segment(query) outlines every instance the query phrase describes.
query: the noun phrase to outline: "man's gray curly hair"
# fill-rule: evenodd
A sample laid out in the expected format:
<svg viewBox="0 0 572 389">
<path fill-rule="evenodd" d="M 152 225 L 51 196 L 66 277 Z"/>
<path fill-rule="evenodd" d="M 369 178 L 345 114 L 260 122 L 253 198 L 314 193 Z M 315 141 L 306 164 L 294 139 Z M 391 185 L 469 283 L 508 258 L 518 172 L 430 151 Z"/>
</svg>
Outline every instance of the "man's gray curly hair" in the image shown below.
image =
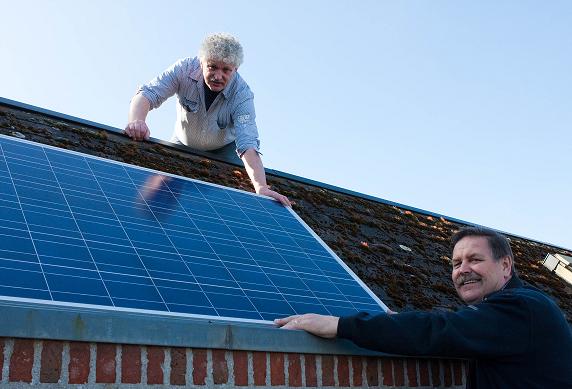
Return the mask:
<svg viewBox="0 0 572 389">
<path fill-rule="evenodd" d="M 243 50 L 239 41 L 233 36 L 227 33 L 215 33 L 207 36 L 204 40 L 199 50 L 199 60 L 204 61 L 208 60 L 221 61 L 239 67 L 243 61 Z"/>
</svg>

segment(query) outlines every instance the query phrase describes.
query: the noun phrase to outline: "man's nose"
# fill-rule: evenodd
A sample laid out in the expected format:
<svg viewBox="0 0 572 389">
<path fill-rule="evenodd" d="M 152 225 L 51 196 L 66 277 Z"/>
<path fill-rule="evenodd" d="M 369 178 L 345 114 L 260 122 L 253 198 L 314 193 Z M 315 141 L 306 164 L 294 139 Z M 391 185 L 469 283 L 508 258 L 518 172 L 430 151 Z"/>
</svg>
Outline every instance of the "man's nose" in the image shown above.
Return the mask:
<svg viewBox="0 0 572 389">
<path fill-rule="evenodd" d="M 468 261 L 462 261 L 460 265 L 459 270 L 462 273 L 467 273 L 471 271 L 470 268 Z"/>
</svg>

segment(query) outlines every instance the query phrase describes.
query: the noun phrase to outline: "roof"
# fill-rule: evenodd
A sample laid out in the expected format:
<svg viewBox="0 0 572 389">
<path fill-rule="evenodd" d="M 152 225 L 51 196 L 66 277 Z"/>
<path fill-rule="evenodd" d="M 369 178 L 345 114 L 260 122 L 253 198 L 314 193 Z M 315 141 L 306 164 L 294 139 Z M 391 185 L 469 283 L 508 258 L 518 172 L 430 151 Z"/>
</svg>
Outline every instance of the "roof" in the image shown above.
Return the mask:
<svg viewBox="0 0 572 389">
<path fill-rule="evenodd" d="M 300 216 L 372 290 L 383 301 L 393 310 L 430 309 L 453 309 L 461 304 L 450 281 L 450 255 L 449 240 L 453 233 L 467 222 L 400 204 L 272 170 L 267 170 L 269 184 L 295 202 L 294 209 Z M 191 152 L 186 148 L 157 140 L 136 143 L 125 136 L 118 129 L 2 99 L 0 103 L 0 133 L 132 164 L 245 190 L 252 191 L 250 182 L 243 168 L 228 162 L 218 160 L 207 153 Z M 522 279 L 549 294 L 558 304 L 572 324 L 572 287 L 543 266 L 542 262 L 548 253 L 572 256 L 571 250 L 509 234 L 517 268 Z"/>
</svg>

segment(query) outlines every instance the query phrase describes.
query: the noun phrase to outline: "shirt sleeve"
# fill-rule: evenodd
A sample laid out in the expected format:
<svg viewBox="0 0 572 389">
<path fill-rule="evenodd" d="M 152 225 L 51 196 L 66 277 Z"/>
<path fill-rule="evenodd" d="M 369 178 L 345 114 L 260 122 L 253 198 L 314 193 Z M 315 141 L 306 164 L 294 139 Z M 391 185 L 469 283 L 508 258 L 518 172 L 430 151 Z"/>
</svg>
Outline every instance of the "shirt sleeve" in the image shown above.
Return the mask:
<svg viewBox="0 0 572 389">
<path fill-rule="evenodd" d="M 150 103 L 151 109 L 156 109 L 166 100 L 177 92 L 179 88 L 179 84 L 180 76 L 184 73 L 183 69 L 184 65 L 184 61 L 182 58 L 148 83 L 140 86 L 137 92 L 142 94 Z"/>
<path fill-rule="evenodd" d="M 483 303 L 464 308 L 456 312 L 408 312 L 396 314 L 384 314 L 373 316 L 363 313 L 353 316 L 339 318 L 338 337 L 351 340 L 361 347 L 394 354 L 445 357 L 472 358 L 513 355 L 525 352 L 530 342 L 531 319 L 529 310 L 525 300 L 508 294 Z"/>
<path fill-rule="evenodd" d="M 259 138 L 258 131 L 255 119 L 256 117 L 253 98 L 254 98 L 253 94 L 249 91 L 244 93 L 243 97 L 231 114 L 236 133 L 236 151 L 240 158 L 243 153 L 249 149 L 253 149 L 257 152 L 259 152 L 260 143 Z"/>
</svg>

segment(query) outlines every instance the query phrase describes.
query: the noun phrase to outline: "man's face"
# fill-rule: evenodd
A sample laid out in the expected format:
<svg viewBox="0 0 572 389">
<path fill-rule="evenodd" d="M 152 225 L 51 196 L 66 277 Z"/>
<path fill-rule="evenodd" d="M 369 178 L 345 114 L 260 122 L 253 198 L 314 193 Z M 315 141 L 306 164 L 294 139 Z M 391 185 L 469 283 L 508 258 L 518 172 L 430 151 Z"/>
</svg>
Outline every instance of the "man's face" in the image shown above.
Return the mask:
<svg viewBox="0 0 572 389">
<path fill-rule="evenodd" d="M 511 276 L 512 261 L 508 255 L 496 261 L 494 258 L 486 237 L 472 236 L 468 236 L 461 239 L 454 247 L 452 261 L 453 265 L 452 276 L 453 282 L 458 294 L 463 301 L 468 304 L 473 304 L 481 302 L 484 297 L 489 294 L 502 288 Z"/>
<path fill-rule="evenodd" d="M 204 81 L 211 91 L 216 92 L 222 91 L 235 73 L 238 68 L 233 65 L 222 61 L 208 60 L 203 60 L 201 64 Z"/>
</svg>

